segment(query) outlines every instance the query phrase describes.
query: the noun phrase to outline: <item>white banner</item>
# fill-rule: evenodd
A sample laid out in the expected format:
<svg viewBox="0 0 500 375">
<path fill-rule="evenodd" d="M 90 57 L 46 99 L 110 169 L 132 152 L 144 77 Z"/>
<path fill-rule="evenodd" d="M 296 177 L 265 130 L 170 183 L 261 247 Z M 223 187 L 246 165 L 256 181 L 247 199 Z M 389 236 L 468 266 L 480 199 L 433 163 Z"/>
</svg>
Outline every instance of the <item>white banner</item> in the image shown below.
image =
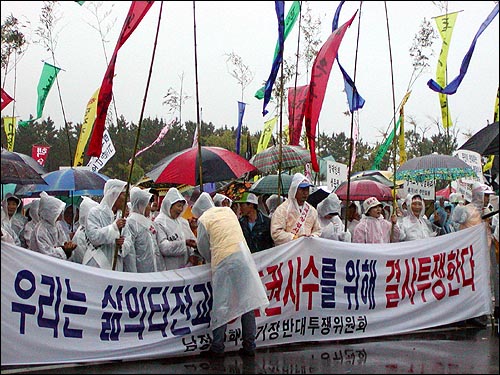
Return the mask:
<svg viewBox="0 0 500 375">
<path fill-rule="evenodd" d="M 95 157 L 91 157 L 87 165 L 93 172 L 98 172 L 109 161 L 116 151 L 107 129 L 105 129 L 103 133 L 102 144 L 102 149 L 101 154 L 99 158 Z"/>
<path fill-rule="evenodd" d="M 479 225 L 462 231 L 434 238 L 391 244 L 355 244 L 317 238 L 304 238 L 257 253 L 253 255 L 271 303 L 263 315 L 257 314 L 257 347 L 267 347 L 287 343 L 354 339 L 403 333 L 451 323 L 492 312 L 489 250 L 487 246 L 485 227 Z M 1 255 L 1 365 L 19 365 L 147 359 L 191 355 L 208 348 L 212 335 L 209 327 L 212 298 L 211 274 L 209 265 L 145 274 L 125 273 L 88 267 L 40 254 L 2 242 Z M 241 325 L 238 319 L 227 326 L 226 351 L 234 351 L 241 347 Z"/>
</svg>

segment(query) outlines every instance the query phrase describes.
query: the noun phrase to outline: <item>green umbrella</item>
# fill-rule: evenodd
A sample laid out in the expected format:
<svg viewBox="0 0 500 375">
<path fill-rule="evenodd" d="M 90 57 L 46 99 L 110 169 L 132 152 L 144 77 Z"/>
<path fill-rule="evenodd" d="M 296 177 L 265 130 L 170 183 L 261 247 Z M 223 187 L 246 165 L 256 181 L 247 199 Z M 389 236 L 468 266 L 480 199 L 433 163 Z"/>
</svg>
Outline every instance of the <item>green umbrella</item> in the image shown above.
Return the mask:
<svg viewBox="0 0 500 375">
<path fill-rule="evenodd" d="M 249 190 L 251 192 L 257 194 L 278 194 L 278 175 L 276 174 L 274 175 L 267 175 L 262 177 L 255 182 Z M 280 190 L 282 195 L 287 195 L 292 181 L 292 176 L 288 174 L 281 174 L 281 181 L 282 185 Z"/>
</svg>

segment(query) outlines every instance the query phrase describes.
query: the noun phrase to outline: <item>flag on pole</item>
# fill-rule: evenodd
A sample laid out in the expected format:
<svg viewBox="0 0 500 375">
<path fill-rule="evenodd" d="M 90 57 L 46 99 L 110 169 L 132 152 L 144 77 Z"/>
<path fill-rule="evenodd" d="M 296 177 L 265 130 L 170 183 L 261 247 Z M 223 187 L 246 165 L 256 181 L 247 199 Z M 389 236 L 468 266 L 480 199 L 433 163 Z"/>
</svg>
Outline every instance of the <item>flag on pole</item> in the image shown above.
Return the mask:
<svg viewBox="0 0 500 375">
<path fill-rule="evenodd" d="M 158 136 L 150 145 L 142 149 L 135 154 L 135 158 L 141 154 L 160 142 L 170 129 L 172 125 L 176 123 L 178 118 L 174 118 L 170 123 L 168 123 L 163 127 Z M 128 160 L 130 165 L 132 162 L 132 158 Z"/>
<path fill-rule="evenodd" d="M 320 50 L 315 60 L 312 68 L 311 77 L 307 99 L 305 114 L 305 125 L 308 142 L 311 155 L 311 161 L 312 167 L 315 172 L 319 172 L 319 167 L 316 155 L 315 147 L 316 127 L 321 109 L 331 69 L 336 57 L 340 44 L 347 29 L 353 21 L 357 13 L 357 10 L 349 21 L 332 33 Z"/>
<path fill-rule="evenodd" d="M 407 92 L 404 98 L 400 107 L 399 120 L 400 127 L 399 128 L 399 150 L 400 156 L 399 161 L 399 165 L 401 165 L 407 161 L 407 156 L 405 148 L 405 139 L 404 116 L 404 107 L 412 91 L 408 91 L 410 92 Z"/>
<path fill-rule="evenodd" d="M 472 42 L 470 47 L 463 60 L 461 65 L 459 75 L 452 80 L 447 86 L 443 88 L 440 84 L 435 81 L 431 79 L 427 82 L 428 87 L 432 90 L 439 93 L 451 95 L 455 93 L 465 76 L 467 72 L 470 61 L 477 41 L 479 37 L 492 21 L 499 13 L 499 3 L 497 2 L 494 8 L 483 23 L 481 25 Z"/>
<path fill-rule="evenodd" d="M 305 85 L 296 87 L 290 87 L 288 90 L 288 104 L 289 126 L 289 133 L 290 137 L 288 141 L 290 145 L 299 145 L 305 108 L 306 104 L 307 94 L 309 90 L 309 85 Z"/>
<path fill-rule="evenodd" d="M 99 87 L 89 100 L 85 111 L 84 118 L 81 128 L 74 159 L 74 166 L 83 166 L 84 158 L 84 151 L 91 134 L 94 123 L 96 117 L 97 107 L 97 103 L 99 92 Z"/>
<path fill-rule="evenodd" d="M 2 110 L 9 104 L 14 100 L 9 94 L 8 95 L 2 87 L 1 89 L 1 110 Z"/>
<path fill-rule="evenodd" d="M 265 122 L 263 131 L 260 136 L 257 148 L 256 154 L 266 149 L 272 136 L 272 133 L 277 122 L 278 116 L 276 116 L 271 119 Z"/>
<path fill-rule="evenodd" d="M 44 145 L 32 145 L 32 158 L 36 160 L 42 167 L 44 167 L 47 159 L 50 148 L 50 146 Z"/>
<path fill-rule="evenodd" d="M 94 172 L 98 172 L 112 157 L 116 152 L 115 148 L 112 141 L 109 133 L 106 128 L 103 133 L 102 142 L 102 151 L 99 157 L 91 157 L 87 165 Z"/>
<path fill-rule="evenodd" d="M 8 151 L 12 151 L 14 150 L 14 146 L 16 131 L 16 117 L 4 117 L 3 119 L 4 125 L 4 129 L 6 136 L 6 143 L 7 141 L 6 147 Z"/>
<path fill-rule="evenodd" d="M 244 115 L 246 103 L 245 103 L 238 101 L 238 124 L 236 134 L 236 152 L 239 156 L 240 152 L 240 144 L 241 136 L 242 120 Z"/>
<path fill-rule="evenodd" d="M 112 98 L 113 79 L 118 52 L 120 48 L 126 41 L 137 27 L 153 4 L 153 1 L 132 1 L 130 6 L 129 11 L 111 59 L 103 79 L 99 92 L 97 108 L 97 114 L 87 152 L 89 156 L 99 157 L 101 155 L 103 134 L 105 129 L 105 122 L 108 108 Z"/>
</svg>

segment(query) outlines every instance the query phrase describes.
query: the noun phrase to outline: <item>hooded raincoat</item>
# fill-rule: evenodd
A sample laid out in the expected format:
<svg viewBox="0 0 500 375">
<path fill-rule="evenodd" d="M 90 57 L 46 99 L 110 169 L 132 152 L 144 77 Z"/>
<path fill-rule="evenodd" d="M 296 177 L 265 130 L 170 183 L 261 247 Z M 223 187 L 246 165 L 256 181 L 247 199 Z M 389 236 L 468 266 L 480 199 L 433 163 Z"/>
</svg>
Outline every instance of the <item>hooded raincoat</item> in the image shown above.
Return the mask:
<svg viewBox="0 0 500 375">
<path fill-rule="evenodd" d="M 320 237 L 323 238 L 347 242 L 351 242 L 351 233 L 344 230 L 344 225 L 340 217 L 341 211 L 341 201 L 335 193 L 331 193 L 317 205 L 317 209 L 319 220 L 321 227 L 321 233 Z M 337 214 L 329 219 L 325 217 L 331 214 Z"/>
<path fill-rule="evenodd" d="M 23 233 L 24 227 L 28 220 L 21 212 L 23 204 L 21 199 L 15 195 L 9 192 L 5 196 L 2 202 L 2 206 L 7 214 L 6 219 L 8 221 L 11 228 L 16 234 L 17 239 L 20 241 L 20 246 L 27 247 L 25 242 Z M 12 216 L 8 215 L 8 199 L 13 199 L 17 202 L 17 206 L 16 210 Z"/>
<path fill-rule="evenodd" d="M 400 231 L 400 241 L 408 241 L 436 236 L 437 233 L 433 232 L 431 223 L 425 216 L 425 205 L 422 199 L 418 198 L 422 201 L 422 209 L 416 216 L 411 207 L 412 201 L 416 194 L 411 194 L 406 197 L 407 215 L 399 219 L 398 224 Z"/>
<path fill-rule="evenodd" d="M 70 240 L 69 238 L 61 226 L 57 222 L 63 212 L 65 207 L 65 203 L 56 197 L 50 196 L 45 192 L 41 192 L 40 197 L 39 209 L 38 211 L 40 220 L 35 226 L 30 239 L 31 249 L 40 253 L 62 259 L 67 259 L 67 256 L 63 248 L 64 243 Z"/>
<path fill-rule="evenodd" d="M 195 249 L 186 245 L 186 239 L 197 240 L 189 225 L 189 222 L 180 214 L 175 220 L 171 215 L 170 210 L 172 205 L 179 201 L 185 202 L 185 207 L 188 205 L 185 199 L 176 188 L 170 188 L 163 199 L 160 209 L 160 213 L 154 221 L 158 226 L 158 230 L 164 234 L 159 234 L 159 249 L 163 257 L 166 270 L 178 269 L 184 267 L 188 264 L 189 257 L 194 254 Z"/>
<path fill-rule="evenodd" d="M 10 225 L 10 223 L 8 219 L 8 215 L 3 206 L 1 208 L 0 206 L 1 218 L 1 240 L 10 243 L 14 244 L 21 247 L 21 243 L 17 235 L 12 229 Z"/>
<path fill-rule="evenodd" d="M 202 256 L 211 263 L 213 300 L 213 307 L 211 315 L 211 326 L 213 330 L 250 311 L 265 308 L 269 303 L 268 299 L 254 260 L 247 245 L 237 217 L 230 207 L 215 207 L 208 193 L 203 192 L 192 207 L 193 214 L 198 218 L 198 249 Z"/>
<path fill-rule="evenodd" d="M 91 208 L 99 205 L 99 203 L 88 197 L 83 196 L 79 208 L 80 215 L 79 216 L 79 225 L 73 237 L 73 241 L 77 244 L 77 246 L 69 259 L 70 260 L 76 263 L 82 264 L 83 260 L 87 247 L 88 243 L 88 239 L 86 233 L 86 223 L 89 212 Z"/>
<path fill-rule="evenodd" d="M 116 218 L 112 208 L 120 195 L 126 187 L 127 182 L 116 179 L 108 179 L 105 184 L 103 197 L 99 205 L 91 208 L 87 217 L 86 233 L 89 241 L 84 255 L 83 264 L 99 268 L 112 269 L 115 247 L 115 240 L 120 237 L 120 230 L 115 222 Z M 118 252 L 117 264 L 115 270 L 119 271 L 123 271 L 123 258 L 125 254 L 122 247 Z"/>
<path fill-rule="evenodd" d="M 31 235 L 35 226 L 39 221 L 39 213 L 38 215 L 40 199 L 35 199 L 31 204 L 29 210 L 29 215 L 32 219 L 26 223 L 24 227 L 23 234 L 25 242 L 27 248 L 31 248 L 30 243 Z"/>
<path fill-rule="evenodd" d="M 299 184 L 303 182 L 311 183 L 303 174 L 296 173 L 292 179 L 288 194 L 288 199 L 278 206 L 274 212 L 271 219 L 271 235 L 274 241 L 275 245 L 280 245 L 291 241 L 296 238 L 303 235 L 320 237 L 321 229 L 316 209 L 306 201 L 300 208 L 295 197 Z M 294 228 L 300 228 L 295 231 Z"/>
<path fill-rule="evenodd" d="M 124 260 L 124 271 L 141 273 L 163 271 L 165 267 L 164 261 L 158 246 L 157 234 L 158 232 L 154 222 L 150 218 L 145 216 L 145 212 L 148 205 L 153 194 L 134 186 L 130 191 L 130 195 L 131 211 L 123 231 L 125 238 L 124 246 L 127 256 Z"/>
</svg>

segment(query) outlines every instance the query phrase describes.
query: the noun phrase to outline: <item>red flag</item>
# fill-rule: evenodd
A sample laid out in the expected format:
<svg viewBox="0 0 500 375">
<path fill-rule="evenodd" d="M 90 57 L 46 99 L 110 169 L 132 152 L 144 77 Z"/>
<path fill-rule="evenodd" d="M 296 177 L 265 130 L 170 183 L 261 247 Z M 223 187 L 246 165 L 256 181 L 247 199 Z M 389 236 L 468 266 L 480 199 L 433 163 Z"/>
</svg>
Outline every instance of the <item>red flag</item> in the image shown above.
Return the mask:
<svg viewBox="0 0 500 375">
<path fill-rule="evenodd" d="M 309 90 L 306 101 L 305 122 L 306 133 L 310 150 L 312 167 L 315 172 L 319 172 L 319 167 L 316 156 L 315 149 L 316 126 L 322 106 L 330 72 L 336 57 L 340 44 L 347 29 L 353 21 L 357 13 L 357 10 L 349 21 L 334 31 L 324 44 L 316 57 L 312 68 L 311 79 L 309 86 Z"/>
<path fill-rule="evenodd" d="M 5 92 L 3 88 L 1 90 L 1 110 L 3 110 L 8 104 L 14 100 L 12 97 Z"/>
<path fill-rule="evenodd" d="M 50 148 L 50 146 L 38 145 L 32 145 L 32 158 L 36 160 L 42 167 L 45 166 L 46 161 Z"/>
<path fill-rule="evenodd" d="M 306 104 L 307 94 L 309 90 L 309 85 L 304 85 L 296 88 L 292 87 L 288 89 L 288 103 L 289 125 L 289 132 L 290 136 L 289 145 L 299 145 L 300 140 L 300 136 L 302 129 L 302 124 L 304 116 L 305 104 Z"/>
<path fill-rule="evenodd" d="M 105 122 L 108 108 L 112 98 L 112 90 L 114 73 L 118 50 L 122 46 L 139 24 L 155 1 L 132 1 L 130 8 L 112 57 L 105 74 L 99 91 L 97 113 L 92 134 L 87 152 L 89 156 L 99 157 L 102 150 L 102 139 L 105 126 Z"/>
</svg>

